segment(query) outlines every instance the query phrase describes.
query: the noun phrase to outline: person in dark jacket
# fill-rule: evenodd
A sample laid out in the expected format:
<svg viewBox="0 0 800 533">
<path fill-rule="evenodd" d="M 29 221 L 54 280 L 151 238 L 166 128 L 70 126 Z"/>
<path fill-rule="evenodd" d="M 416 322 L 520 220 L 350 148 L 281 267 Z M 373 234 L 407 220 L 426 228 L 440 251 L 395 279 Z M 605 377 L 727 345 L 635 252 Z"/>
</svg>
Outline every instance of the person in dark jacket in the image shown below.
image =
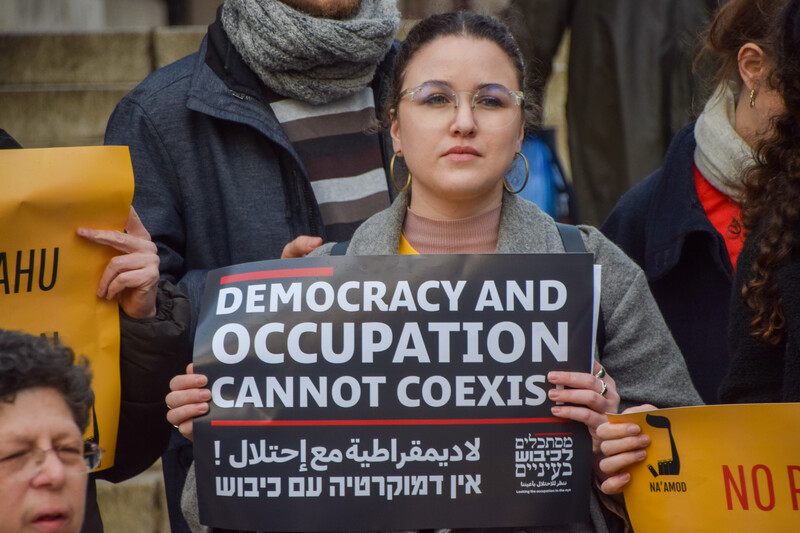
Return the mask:
<svg viewBox="0 0 800 533">
<path fill-rule="evenodd" d="M 759 144 L 757 164 L 745 175 L 742 208 L 742 222 L 748 237 L 741 255 L 731 309 L 730 337 L 731 359 L 730 371 L 721 387 L 721 399 L 726 402 L 800 402 L 800 209 L 800 151 L 797 141 L 800 136 L 800 58 L 797 52 L 800 48 L 800 0 L 790 0 L 782 16 L 776 47 L 780 52 L 776 60 L 773 75 L 783 110 L 773 121 L 774 133 Z"/>
<path fill-rule="evenodd" d="M 14 149 L 21 148 L 21 145 L 8 133 L 4 130 L 0 128 L 0 149 Z"/>
<path fill-rule="evenodd" d="M 105 144 L 130 146 L 136 187 L 133 203 L 159 250 L 161 277 L 173 282 L 188 295 L 196 318 L 208 270 L 228 265 L 280 257 L 285 244 L 292 241 L 295 255 L 302 255 L 325 240 L 347 240 L 364 219 L 388 206 L 394 195 L 387 176 L 393 149 L 387 136 L 368 133 L 374 122 L 374 111 L 386 88 L 394 54 L 394 37 L 399 25 L 399 13 L 393 0 L 226 0 L 197 52 L 151 74 L 118 104 L 107 125 Z M 173 533 L 188 531 L 179 510 L 180 494 L 192 456 L 190 443 L 177 433 L 163 461 L 170 519 Z"/>
<path fill-rule="evenodd" d="M 729 364 L 710 375 L 700 375 L 693 360 L 709 356 L 687 344 L 681 347 L 697 389 L 725 403 L 764 401 L 800 401 L 800 359 L 797 351 L 800 319 L 800 277 L 797 230 L 800 226 L 800 181 L 797 174 L 798 162 L 797 138 L 800 134 L 800 61 L 796 58 L 800 44 L 800 0 L 732 0 L 717 13 L 709 35 L 709 42 L 732 49 L 720 72 L 740 72 L 739 99 L 728 113 L 732 128 L 758 155 L 735 174 L 719 173 L 726 162 L 701 146 L 702 141 L 723 150 L 721 140 L 731 138 L 712 122 L 710 132 L 698 133 L 703 116 L 695 127 L 695 192 L 681 202 L 704 210 L 719 233 L 717 249 L 725 246 L 731 257 L 732 241 L 738 241 L 735 287 L 731 297 Z M 599 466 L 617 472 L 647 457 L 638 451 L 649 443 L 647 436 L 638 436 L 637 424 L 602 424 L 598 429 L 604 451 L 610 455 Z M 673 208 L 675 220 L 670 222 L 668 207 L 655 207 L 662 198 L 652 193 L 638 197 L 642 204 L 639 218 L 630 217 L 634 195 L 642 191 L 629 192 L 619 205 L 628 212 L 613 227 L 631 231 L 621 221 L 642 226 L 672 223 L 678 236 L 681 227 L 693 222 L 679 218 L 685 209 Z M 678 252 L 672 272 L 686 272 L 686 279 L 673 282 L 673 304 L 684 298 L 689 278 L 703 274 L 682 268 L 692 263 L 689 254 L 710 257 L 710 253 L 687 248 L 690 236 L 658 249 L 641 240 L 632 253 L 650 248 L 651 256 L 638 256 L 647 263 L 657 261 L 660 253 L 671 248 Z M 685 339 L 710 334 L 703 328 L 712 315 L 689 308 L 685 310 L 697 324 L 683 333 Z M 622 491 L 631 476 L 626 472 L 609 477 L 603 484 L 603 491 L 610 494 Z M 735 216 L 724 207 L 722 189 L 726 185 L 737 192 Z M 692 177 L 666 174 L 659 178 L 662 191 Z M 714 186 L 717 204 L 704 200 L 701 177 Z M 728 309 L 717 301 L 716 316 L 728 317 Z M 721 383 L 718 397 L 713 395 L 709 383 Z M 716 344 L 724 346 L 727 338 L 717 332 Z M 666 293 L 655 294 L 663 311 Z M 640 240 L 653 234 L 652 227 L 639 233 Z M 664 313 L 669 326 L 676 327 L 675 317 Z M 657 209 L 662 213 L 659 219 L 644 214 Z M 700 167 L 709 168 L 717 175 L 696 172 Z M 742 226 L 746 239 L 741 248 Z"/>
<path fill-rule="evenodd" d="M 171 378 L 182 369 L 185 361 L 190 355 L 190 308 L 188 299 L 170 282 L 159 279 L 158 260 L 155 247 L 135 211 L 132 207 L 124 232 L 79 228 L 78 235 L 100 245 L 112 247 L 122 253 L 110 261 L 99 280 L 98 297 L 120 301 L 120 413 L 114 466 L 91 474 L 87 488 L 86 509 L 82 533 L 102 533 L 104 529 L 97 501 L 95 480 L 100 479 L 117 483 L 129 479 L 147 469 L 160 457 L 168 442 L 171 428 L 170 424 L 161 422 L 168 410 L 162 398 Z"/>
<path fill-rule="evenodd" d="M 692 58 L 698 34 L 706 25 L 719 0 L 664 0 L 654 1 L 628 0 L 511 0 L 517 35 L 535 82 L 541 85 L 533 88 L 541 98 L 563 35 L 570 29 L 566 115 L 571 168 L 576 195 L 577 211 L 582 223 L 599 225 L 624 192 L 658 167 L 673 136 L 694 117 L 692 106 L 702 89 L 692 75 Z"/>
<path fill-rule="evenodd" d="M 755 263 L 758 259 L 760 248 L 767 237 L 763 234 L 753 233 L 745 244 L 740 258 L 731 308 L 729 337 L 731 353 L 730 370 L 723 380 L 720 391 L 720 400 L 724 403 L 755 403 L 800 402 L 800 241 L 797 237 L 799 224 L 796 220 L 790 254 L 782 260 L 781 265 L 772 275 L 780 300 L 780 307 L 784 322 L 776 341 L 768 341 L 762 336 L 753 334 L 753 323 L 759 315 L 744 299 L 743 290 L 752 279 Z"/>
<path fill-rule="evenodd" d="M 718 11 L 710 27 L 704 52 L 718 59 L 717 88 L 696 122 L 683 129 L 672 142 L 661 167 L 624 195 L 602 226 L 602 231 L 641 266 L 647 276 L 652 292 L 671 331 L 684 356 L 696 387 L 706 403 L 717 403 L 719 386 L 728 368 L 728 311 L 736 261 L 744 240 L 740 233 L 728 227 L 738 219 L 742 170 L 754 164 L 752 148 L 769 128 L 769 120 L 775 113 L 775 92 L 769 85 L 770 64 L 777 55 L 771 40 L 784 0 L 732 0 Z"/>
</svg>

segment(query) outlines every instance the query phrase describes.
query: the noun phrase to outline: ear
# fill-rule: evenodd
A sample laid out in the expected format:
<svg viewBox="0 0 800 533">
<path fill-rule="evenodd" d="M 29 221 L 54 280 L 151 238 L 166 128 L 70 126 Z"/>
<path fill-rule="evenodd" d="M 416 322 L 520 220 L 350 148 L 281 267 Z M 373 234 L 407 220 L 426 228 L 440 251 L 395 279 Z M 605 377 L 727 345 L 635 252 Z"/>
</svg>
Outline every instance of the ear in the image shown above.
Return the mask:
<svg viewBox="0 0 800 533">
<path fill-rule="evenodd" d="M 390 133 L 392 140 L 393 150 L 395 153 L 402 152 L 402 144 L 400 138 L 400 126 L 399 124 L 396 110 L 391 111 L 391 120 Z"/>
<path fill-rule="evenodd" d="M 758 90 L 765 81 L 769 71 L 768 60 L 763 50 L 757 45 L 753 43 L 746 43 L 740 48 L 737 56 L 739 72 L 745 86 L 741 89 L 743 93 L 746 87 L 748 93 L 752 90 Z"/>
<path fill-rule="evenodd" d="M 525 128 L 524 120 L 520 127 L 519 131 L 515 145 L 515 152 L 521 152 L 521 147 L 523 139 L 524 141 L 525 132 Z"/>
</svg>

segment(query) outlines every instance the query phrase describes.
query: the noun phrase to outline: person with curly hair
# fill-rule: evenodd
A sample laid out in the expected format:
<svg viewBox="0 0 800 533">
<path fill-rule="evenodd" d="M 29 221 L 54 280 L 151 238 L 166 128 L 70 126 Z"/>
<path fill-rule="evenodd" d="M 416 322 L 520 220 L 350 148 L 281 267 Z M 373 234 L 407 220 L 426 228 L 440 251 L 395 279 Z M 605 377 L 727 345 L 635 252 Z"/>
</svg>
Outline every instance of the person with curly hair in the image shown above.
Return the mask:
<svg viewBox="0 0 800 533">
<path fill-rule="evenodd" d="M 785 0 L 731 0 L 717 11 L 707 31 L 704 47 L 696 59 L 697 64 L 714 63 L 716 75 L 710 84 L 715 89 L 696 121 L 675 136 L 660 168 L 624 195 L 600 229 L 643 268 L 656 301 L 685 359 L 695 386 L 706 404 L 718 403 L 720 386 L 728 368 L 730 356 L 727 342 L 729 309 L 737 262 L 744 240 L 743 235 L 736 227 L 742 200 L 742 171 L 755 164 L 754 151 L 760 140 L 771 133 L 770 119 L 782 110 L 782 102 L 771 81 L 772 66 L 780 54 L 776 40 Z"/>
<path fill-rule="evenodd" d="M 98 464 L 102 451 L 96 444 L 84 441 L 83 433 L 88 425 L 94 398 L 88 361 L 83 356 L 77 361 L 71 349 L 51 339 L 0 329 L 0 532 L 48 531 L 55 533 L 73 533 L 79 531 L 83 520 L 88 472 Z"/>
<path fill-rule="evenodd" d="M 730 336 L 731 363 L 729 373 L 723 383 L 720 394 L 723 402 L 800 402 L 800 146 L 797 142 L 800 138 L 800 0 L 790 0 L 782 15 L 776 60 L 769 81 L 781 99 L 782 112 L 772 120 L 772 134 L 757 145 L 757 164 L 745 173 L 741 220 L 747 240 L 740 256 L 730 317 Z"/>
<path fill-rule="evenodd" d="M 731 298 L 728 336 L 730 356 L 729 370 L 720 382 L 719 399 L 721 403 L 796 402 L 800 401 L 800 263 L 800 149 L 797 144 L 800 137 L 800 0 L 733 0 L 727 7 L 749 3 L 763 7 L 751 15 L 768 16 L 772 26 L 761 44 L 746 43 L 739 54 L 740 62 L 743 55 L 761 54 L 763 58 L 760 68 L 750 71 L 759 74 L 744 82 L 745 100 L 740 99 L 736 110 L 749 111 L 761 118 L 740 135 L 754 149 L 755 161 L 736 175 L 740 212 L 731 225 L 732 233 L 746 237 L 736 263 L 736 275 Z M 647 436 L 640 435 L 637 424 L 606 424 L 596 428 L 605 457 L 600 463 L 600 470 L 614 473 L 603 484 L 603 491 L 610 494 L 620 492 L 631 479 L 626 467 L 646 459 Z M 752 20 L 743 17 L 742 24 L 753 24 Z"/>
</svg>

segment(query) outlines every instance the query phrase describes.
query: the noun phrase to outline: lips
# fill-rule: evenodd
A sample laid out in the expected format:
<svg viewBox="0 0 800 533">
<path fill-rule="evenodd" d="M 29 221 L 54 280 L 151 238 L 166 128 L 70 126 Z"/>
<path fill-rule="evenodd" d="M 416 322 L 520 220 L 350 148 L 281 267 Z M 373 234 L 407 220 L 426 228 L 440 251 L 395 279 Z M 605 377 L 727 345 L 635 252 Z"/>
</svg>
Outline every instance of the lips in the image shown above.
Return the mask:
<svg viewBox="0 0 800 533">
<path fill-rule="evenodd" d="M 47 533 L 56 533 L 63 530 L 64 526 L 69 522 L 69 513 L 59 510 L 48 510 L 48 511 L 37 514 L 32 521 L 33 526 L 40 531 Z"/>
<path fill-rule="evenodd" d="M 482 155 L 477 150 L 470 146 L 454 146 L 445 152 L 443 157 L 455 161 L 464 161 L 473 159 Z"/>
</svg>

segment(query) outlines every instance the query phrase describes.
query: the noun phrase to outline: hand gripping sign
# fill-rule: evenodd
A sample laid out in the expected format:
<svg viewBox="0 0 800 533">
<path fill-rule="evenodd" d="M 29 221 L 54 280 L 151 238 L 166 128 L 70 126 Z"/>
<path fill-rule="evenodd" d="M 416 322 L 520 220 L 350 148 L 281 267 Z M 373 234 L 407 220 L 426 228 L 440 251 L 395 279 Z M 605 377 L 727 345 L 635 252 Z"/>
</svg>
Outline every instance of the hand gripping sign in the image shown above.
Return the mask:
<svg viewBox="0 0 800 533">
<path fill-rule="evenodd" d="M 212 272 L 208 278 L 195 344 L 195 370 L 208 376 L 212 397 L 209 414 L 195 421 L 195 452 L 201 522 L 232 529 L 284 531 L 401 529 L 443 527 L 492 527 L 554 524 L 588 519 L 591 443 L 584 426 L 551 416 L 546 375 L 550 369 L 588 371 L 591 367 L 593 270 L 591 254 L 555 255 L 395 256 L 314 258 L 245 264 Z"/>
<path fill-rule="evenodd" d="M 625 502 L 636 533 L 727 531 L 800 531 L 800 403 L 779 404 L 718 405 L 667 409 L 648 412 L 609 416 L 611 422 L 636 422 L 651 440 L 646 459 L 631 469 L 632 479 L 625 491 Z"/>
</svg>

